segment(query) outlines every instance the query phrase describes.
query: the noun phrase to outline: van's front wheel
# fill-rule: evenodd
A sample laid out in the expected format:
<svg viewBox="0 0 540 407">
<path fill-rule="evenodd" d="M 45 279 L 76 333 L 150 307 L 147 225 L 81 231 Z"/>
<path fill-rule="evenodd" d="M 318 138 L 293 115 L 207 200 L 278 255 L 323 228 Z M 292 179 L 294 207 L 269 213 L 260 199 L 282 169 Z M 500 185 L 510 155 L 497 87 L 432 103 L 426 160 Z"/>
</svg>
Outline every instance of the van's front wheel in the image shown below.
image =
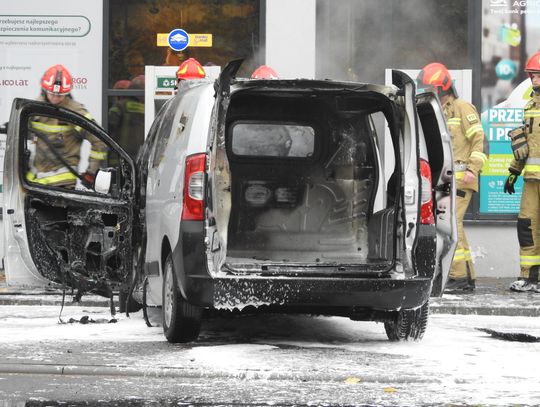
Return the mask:
<svg viewBox="0 0 540 407">
<path fill-rule="evenodd" d="M 163 318 L 163 328 L 164 334 L 168 341 L 174 343 L 183 343 L 196 340 L 200 331 L 202 312 L 201 308 L 188 303 L 182 296 L 178 289 L 177 279 L 172 259 L 172 255 L 170 253 L 166 259 L 164 267 L 163 286 L 162 294 L 163 304 L 162 310 Z"/>
<path fill-rule="evenodd" d="M 390 341 L 414 341 L 421 340 L 425 332 L 427 325 L 429 310 L 429 302 L 427 302 L 418 309 L 410 310 L 401 310 L 397 312 L 393 319 L 384 323 L 387 336 Z"/>
</svg>

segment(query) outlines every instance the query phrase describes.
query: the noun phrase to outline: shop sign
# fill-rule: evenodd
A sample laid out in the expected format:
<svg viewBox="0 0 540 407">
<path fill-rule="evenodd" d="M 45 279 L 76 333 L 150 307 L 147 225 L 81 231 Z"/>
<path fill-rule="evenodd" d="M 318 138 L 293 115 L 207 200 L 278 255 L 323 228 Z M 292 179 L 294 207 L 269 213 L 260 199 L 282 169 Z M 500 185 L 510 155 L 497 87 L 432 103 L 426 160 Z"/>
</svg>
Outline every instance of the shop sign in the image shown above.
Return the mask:
<svg viewBox="0 0 540 407">
<path fill-rule="evenodd" d="M 207 33 L 202 34 L 188 34 L 189 39 L 188 44 L 189 47 L 213 47 L 213 34 Z M 159 47 L 168 47 L 169 45 L 168 41 L 169 33 L 158 33 L 156 37 L 156 45 Z"/>
<path fill-rule="evenodd" d="M 165 89 L 171 90 L 169 89 L 174 89 L 176 85 L 176 77 L 157 77 L 156 80 L 156 90 Z"/>
</svg>

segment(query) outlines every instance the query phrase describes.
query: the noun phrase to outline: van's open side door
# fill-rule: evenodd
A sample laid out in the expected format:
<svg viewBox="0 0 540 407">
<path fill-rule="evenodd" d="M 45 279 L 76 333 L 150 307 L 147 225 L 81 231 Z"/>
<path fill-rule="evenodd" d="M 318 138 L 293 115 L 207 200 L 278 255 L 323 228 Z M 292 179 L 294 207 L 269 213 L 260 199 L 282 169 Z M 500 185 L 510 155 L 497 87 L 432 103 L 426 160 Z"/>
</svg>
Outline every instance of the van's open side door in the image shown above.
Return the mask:
<svg viewBox="0 0 540 407">
<path fill-rule="evenodd" d="M 133 222 L 135 187 L 135 171 L 133 159 L 95 123 L 72 111 L 46 103 L 23 99 L 14 99 L 8 130 L 4 166 L 4 222 L 6 245 L 5 269 L 9 285 L 44 286 L 43 281 L 51 281 L 76 288 L 83 292 L 92 291 L 109 297 L 113 289 L 125 289 L 132 272 L 132 253 L 134 245 Z M 89 139 L 96 145 L 106 144 L 105 151 L 90 153 L 102 166 L 96 173 L 95 183 L 87 182 L 83 184 L 80 175 L 87 168 L 75 168 L 64 158 L 63 167 L 51 166 L 47 169 L 46 164 L 67 156 L 67 141 L 69 135 L 70 143 L 79 138 L 86 147 Z M 44 125 L 44 118 L 57 119 L 56 125 Z M 57 181 L 60 176 L 63 181 L 72 179 L 62 186 Z M 37 162 L 38 152 L 41 161 Z"/>
<path fill-rule="evenodd" d="M 398 70 L 392 70 L 392 83 L 400 89 L 400 94 L 398 103 L 402 105 L 404 112 L 402 119 L 402 145 L 400 146 L 403 172 L 403 195 L 402 199 L 403 205 L 401 217 L 407 260 L 412 266 L 413 262 L 411 255 L 418 231 L 420 204 L 420 178 L 418 165 L 419 151 L 415 94 L 415 85 L 411 78 L 406 74 Z"/>
</svg>

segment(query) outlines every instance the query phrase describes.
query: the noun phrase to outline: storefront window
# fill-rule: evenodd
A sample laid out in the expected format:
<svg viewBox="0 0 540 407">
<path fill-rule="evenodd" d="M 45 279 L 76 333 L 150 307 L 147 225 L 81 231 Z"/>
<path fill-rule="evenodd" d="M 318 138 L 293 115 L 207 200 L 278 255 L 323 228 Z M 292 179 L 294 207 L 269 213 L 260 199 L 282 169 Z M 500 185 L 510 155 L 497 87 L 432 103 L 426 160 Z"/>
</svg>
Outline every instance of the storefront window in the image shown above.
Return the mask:
<svg viewBox="0 0 540 407">
<path fill-rule="evenodd" d="M 443 63 L 451 69 L 461 69 L 470 67 L 469 61 L 468 26 L 468 0 L 450 0 L 446 1 L 420 0 L 397 1 L 393 0 L 340 0 L 340 6 L 336 8 L 334 0 L 317 0 L 317 46 L 317 77 L 380 83 L 384 83 L 384 68 L 419 69 L 428 63 L 436 61 Z"/>
<path fill-rule="evenodd" d="M 257 66 L 259 46 L 259 0 L 118 0 L 110 0 L 109 39 L 109 89 L 120 80 L 129 80 L 144 73 L 144 65 L 169 66 L 178 66 L 181 62 L 190 57 L 196 58 L 203 65 L 214 65 L 225 66 L 228 61 L 238 58 L 246 58 L 242 69 L 249 73 Z M 175 28 L 181 28 L 189 33 L 212 34 L 212 47 L 188 47 L 184 52 L 174 52 L 168 46 L 157 46 L 157 33 L 168 33 Z"/>
</svg>

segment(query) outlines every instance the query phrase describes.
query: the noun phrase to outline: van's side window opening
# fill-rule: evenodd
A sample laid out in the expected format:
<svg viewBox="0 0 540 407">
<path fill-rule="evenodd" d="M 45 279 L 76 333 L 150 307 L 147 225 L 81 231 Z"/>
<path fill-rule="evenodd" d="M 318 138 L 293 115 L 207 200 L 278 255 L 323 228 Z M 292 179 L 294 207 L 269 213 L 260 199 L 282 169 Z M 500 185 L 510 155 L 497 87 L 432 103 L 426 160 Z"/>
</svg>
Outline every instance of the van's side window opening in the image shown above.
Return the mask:
<svg viewBox="0 0 540 407">
<path fill-rule="evenodd" d="M 181 96 L 177 96 L 165 105 L 162 109 L 163 115 L 162 124 L 157 133 L 157 139 L 152 162 L 153 162 L 152 166 L 157 167 L 163 158 L 163 154 L 170 138 L 172 126 L 178 124 L 174 122 L 174 118 L 178 110 L 178 107 L 182 99 Z"/>
</svg>

